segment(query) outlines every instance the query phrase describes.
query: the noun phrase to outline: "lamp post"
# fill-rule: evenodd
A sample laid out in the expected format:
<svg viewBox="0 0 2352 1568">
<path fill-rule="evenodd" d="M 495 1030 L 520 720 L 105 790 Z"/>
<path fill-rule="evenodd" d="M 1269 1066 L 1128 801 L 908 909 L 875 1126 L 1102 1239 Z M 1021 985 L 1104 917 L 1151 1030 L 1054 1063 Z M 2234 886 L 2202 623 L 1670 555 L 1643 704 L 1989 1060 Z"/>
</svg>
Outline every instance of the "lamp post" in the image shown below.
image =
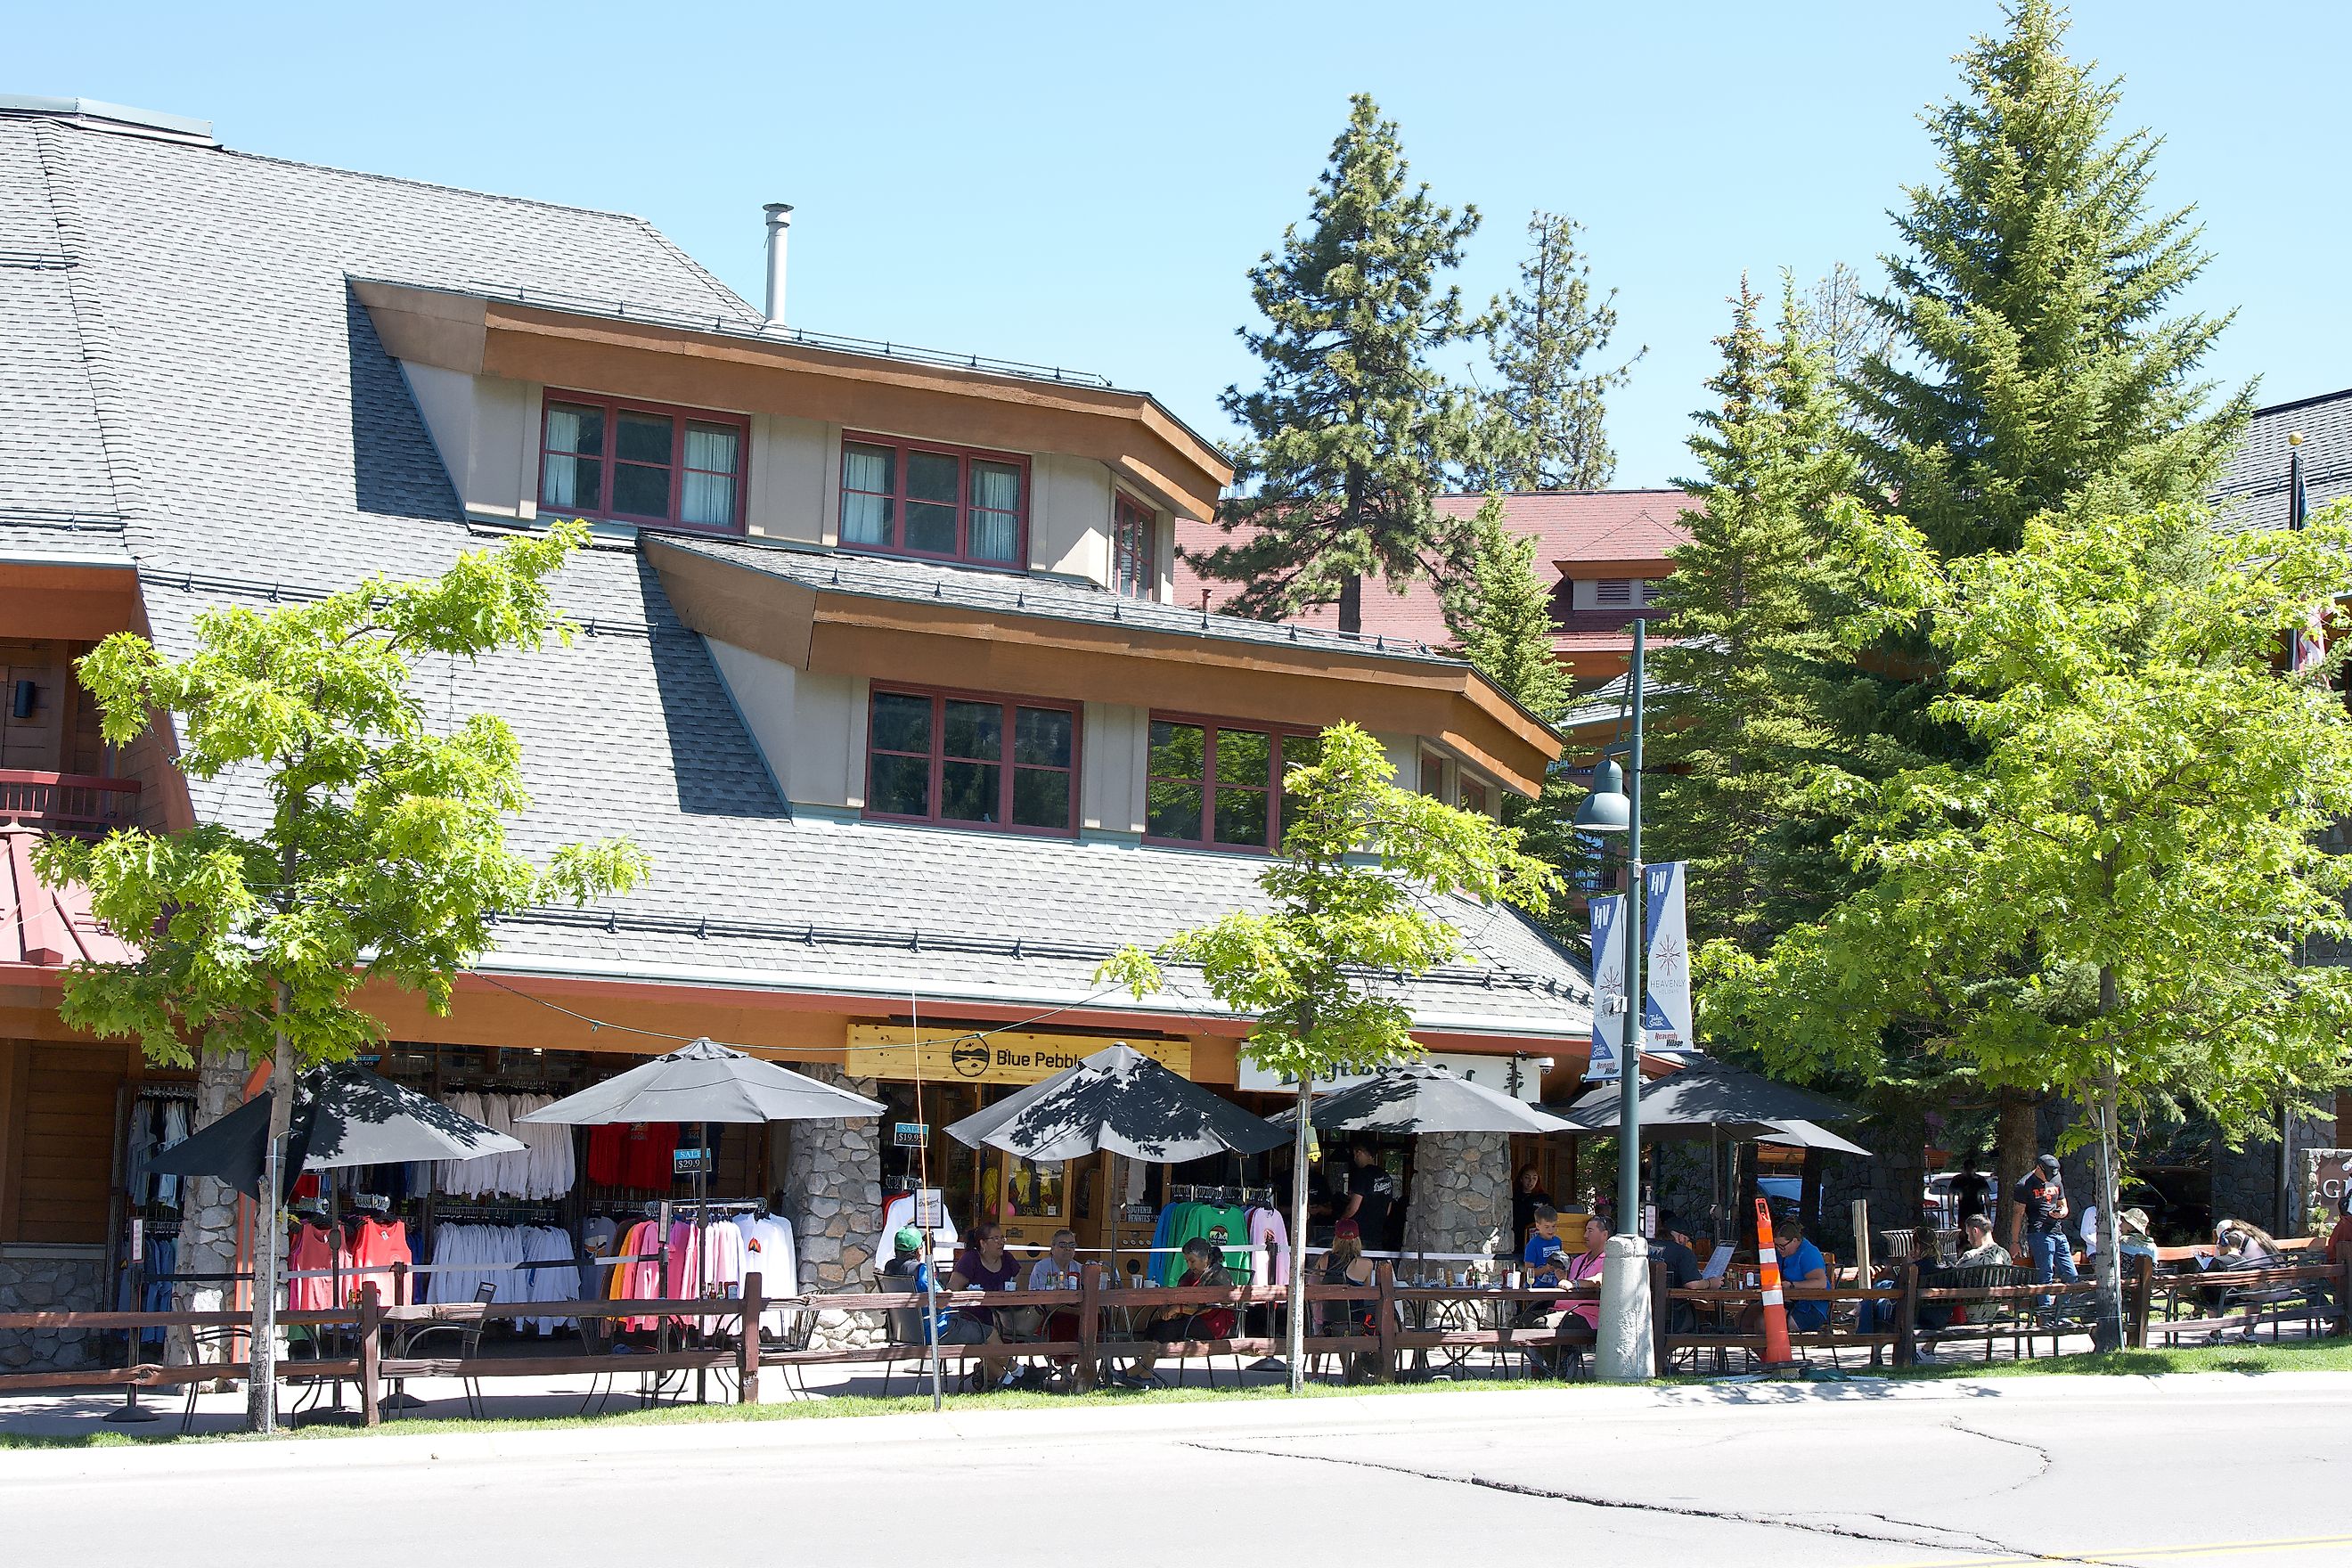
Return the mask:
<svg viewBox="0 0 2352 1568">
<path fill-rule="evenodd" d="M 1636 616 L 1630 668 L 1631 731 L 1627 771 L 1620 793 L 1614 763 L 1605 759 L 1596 769 L 1593 791 L 1575 814 L 1575 826 L 1590 833 L 1625 833 L 1627 874 L 1623 928 L 1626 944 L 1624 1034 L 1620 1058 L 1619 1186 L 1615 1229 L 1605 1252 L 1597 1362 L 1599 1376 L 1609 1381 L 1643 1381 L 1654 1375 L 1654 1357 L 1648 1248 L 1641 1231 L 1640 1131 L 1644 889 L 1641 854 L 1641 796 L 1645 622 Z"/>
</svg>

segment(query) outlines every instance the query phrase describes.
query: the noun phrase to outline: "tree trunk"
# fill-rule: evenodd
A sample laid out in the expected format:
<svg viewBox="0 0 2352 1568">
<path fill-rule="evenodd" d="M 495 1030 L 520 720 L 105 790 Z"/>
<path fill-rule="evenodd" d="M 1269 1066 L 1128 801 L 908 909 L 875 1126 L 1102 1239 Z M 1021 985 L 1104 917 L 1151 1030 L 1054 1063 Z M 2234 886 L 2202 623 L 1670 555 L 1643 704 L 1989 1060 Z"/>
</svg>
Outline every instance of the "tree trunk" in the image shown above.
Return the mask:
<svg viewBox="0 0 2352 1568">
<path fill-rule="evenodd" d="M 1303 1393 L 1305 1374 L 1304 1344 L 1307 1304 L 1305 1297 L 1307 1228 L 1309 1121 L 1312 1100 L 1312 1079 L 1302 1074 L 1297 1088 L 1293 1150 L 1293 1171 L 1287 1300 L 1286 1352 L 1288 1387 L 1292 1394 Z"/>
<path fill-rule="evenodd" d="M 267 1184 L 255 1206 L 251 1321 L 250 1373 L 247 1384 L 247 1429 L 265 1434 L 275 1429 L 276 1292 L 278 1275 L 280 1193 Z M 281 1026 L 276 1036 L 269 1082 L 271 1103 L 266 1152 L 278 1151 L 283 1159 L 294 1091 L 291 1043 Z M 277 1004 L 281 1016 L 287 1006 L 289 987 L 279 983 Z"/>
<path fill-rule="evenodd" d="M 1351 574 L 1342 582 L 1339 604 L 1339 629 L 1344 633 L 1360 634 L 1362 630 L 1362 608 L 1364 583 L 1361 574 Z"/>
<path fill-rule="evenodd" d="M 2025 1090 L 2002 1087 L 1999 1091 L 1994 1173 L 1996 1190 L 1990 1196 L 1994 1238 L 2014 1240 L 2011 1237 L 2011 1194 L 2034 1164 L 2039 1153 L 2037 1116 L 2040 1096 Z"/>
<path fill-rule="evenodd" d="M 2125 1342 L 2121 1280 L 2116 1224 L 2118 1192 L 2116 1161 L 2118 1130 L 2118 1072 L 2111 1057 L 2101 1076 L 2098 1091 L 2097 1198 L 2097 1321 L 2095 1342 L 2101 1351 L 2119 1350 Z M 2112 1015 L 2117 1003 L 2117 984 L 2112 966 L 2103 966 L 2100 973 L 2100 1015 Z"/>
</svg>

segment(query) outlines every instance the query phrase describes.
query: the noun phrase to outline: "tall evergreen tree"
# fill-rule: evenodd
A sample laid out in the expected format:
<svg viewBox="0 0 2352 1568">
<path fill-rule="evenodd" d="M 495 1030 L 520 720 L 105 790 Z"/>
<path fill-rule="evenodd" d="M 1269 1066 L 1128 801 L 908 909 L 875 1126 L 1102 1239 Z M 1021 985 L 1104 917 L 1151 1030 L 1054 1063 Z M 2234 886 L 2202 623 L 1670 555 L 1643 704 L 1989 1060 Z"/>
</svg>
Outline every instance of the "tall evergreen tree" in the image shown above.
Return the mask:
<svg viewBox="0 0 2352 1568">
<path fill-rule="evenodd" d="M 1537 540 L 1511 532 L 1505 524 L 1502 498 L 1490 494 L 1472 521 L 1475 533 L 1466 576 L 1443 597 L 1446 619 L 1456 638 L 1456 650 L 1519 703 L 1549 724 L 1565 710 L 1572 682 L 1554 649 L 1553 590 L 1537 568 Z"/>
<path fill-rule="evenodd" d="M 1265 324 L 1240 334 L 1265 368 L 1257 390 L 1226 389 L 1221 405 L 1249 434 L 1235 463 L 1238 492 L 1219 512 L 1229 541 L 1192 558 L 1205 575 L 1241 584 L 1226 609 L 1272 619 L 1337 601 L 1342 630 L 1361 630 L 1363 577 L 1376 572 L 1398 587 L 1421 575 L 1448 581 L 1463 569 L 1470 536 L 1468 522 L 1442 516 L 1433 503 L 1449 474 L 1477 456 L 1479 435 L 1472 399 L 1432 368 L 1432 354 L 1487 331 L 1490 323 L 1465 314 L 1458 287 L 1439 283 L 1480 221 L 1472 206 L 1457 214 L 1432 200 L 1427 185 L 1410 186 L 1398 129 L 1361 93 L 1311 195 L 1307 229 L 1286 228 L 1279 256 L 1269 251 L 1249 273 L 1254 301 Z"/>
<path fill-rule="evenodd" d="M 1836 654 L 1827 625 L 1836 589 L 1823 558 L 1831 513 L 1849 495 L 1854 474 L 1837 424 L 1841 403 L 1829 382 L 1827 347 L 1813 335 L 1793 284 L 1785 283 L 1777 334 L 1767 333 L 1759 298 L 1742 279 L 1718 372 L 1706 384 L 1720 401 L 1696 416 L 1701 429 L 1689 442 L 1704 477 L 1681 481 L 1702 503 L 1683 515 L 1692 538 L 1674 552 L 1675 571 L 1661 592 L 1664 643 L 1651 658 L 1654 697 L 1653 844 L 1659 858 L 1689 861 L 1693 937 L 1729 937 L 1752 952 L 1793 921 L 1820 911 L 1818 879 L 1794 873 L 1816 861 L 1780 841 L 1808 773 L 1834 739 L 1821 710 L 1822 665 Z"/>
<path fill-rule="evenodd" d="M 1875 355 L 1863 364 L 1853 392 L 1869 430 L 1862 444 L 1866 470 L 1940 552 L 1954 557 L 2018 547 L 2027 520 L 2052 511 L 2111 512 L 2200 498 L 2237 440 L 2252 399 L 2247 387 L 2210 416 L 2200 413 L 2213 387 L 2196 370 L 2228 319 L 2167 312 L 2208 261 L 2189 210 L 2151 210 L 2155 137 L 2145 129 L 2110 135 L 2120 85 L 2063 54 L 2064 15 L 2047 0 L 2013 0 L 2004 34 L 1979 37 L 1961 60 L 1965 90 L 1927 119 L 1941 180 L 1906 188 L 1907 208 L 1895 216 L 1903 252 L 1887 259 L 1893 287 L 1874 301 L 1904 352 L 1901 364 Z"/>
<path fill-rule="evenodd" d="M 1519 266 L 1520 287 L 1506 303 L 1493 361 L 1502 384 L 1490 400 L 1493 455 L 1473 477 L 1479 489 L 1510 491 L 1599 489 L 1607 486 L 1614 473 L 1615 458 L 1603 427 L 1606 394 L 1628 382 L 1631 367 L 1646 350 L 1611 368 L 1587 369 L 1586 361 L 1605 350 L 1616 328 L 1615 289 L 1594 298 L 1589 264 L 1575 242 L 1580 226 L 1566 216 L 1538 212 L 1527 226 L 1532 252 Z"/>
</svg>

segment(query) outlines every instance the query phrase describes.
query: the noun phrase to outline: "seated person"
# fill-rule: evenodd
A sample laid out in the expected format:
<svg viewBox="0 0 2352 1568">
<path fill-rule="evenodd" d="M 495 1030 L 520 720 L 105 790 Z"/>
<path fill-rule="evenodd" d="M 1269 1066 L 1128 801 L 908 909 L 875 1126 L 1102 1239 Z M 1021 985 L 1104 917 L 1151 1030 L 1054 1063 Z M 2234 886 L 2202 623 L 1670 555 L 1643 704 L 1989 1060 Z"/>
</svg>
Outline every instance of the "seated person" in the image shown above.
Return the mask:
<svg viewBox="0 0 2352 1568">
<path fill-rule="evenodd" d="M 1550 1205 L 1538 1204 L 1530 1211 L 1530 1235 L 1522 1253 L 1530 1288 L 1544 1289 L 1600 1279 L 1608 1234 L 1606 1223 L 1596 1216 L 1586 1221 L 1583 1252 L 1568 1253 L 1558 1233 L 1559 1214 Z M 1562 1300 L 1524 1307 L 1514 1320 L 1514 1326 L 1558 1330 L 1572 1316 L 1588 1328 L 1597 1328 L 1598 1301 Z M 1530 1355 L 1549 1376 L 1572 1373 L 1581 1360 L 1580 1347 L 1529 1346 Z"/>
<path fill-rule="evenodd" d="M 1370 1287 L 1376 1280 L 1374 1262 L 1363 1257 L 1360 1226 L 1355 1220 L 1337 1221 L 1319 1282 L 1330 1286 Z M 1333 1318 L 1326 1331 L 1335 1335 L 1367 1335 L 1374 1333 L 1378 1300 L 1370 1298 L 1321 1303 L 1320 1307 Z M 1344 1380 L 1351 1384 L 1361 1380 L 1372 1368 L 1374 1358 L 1349 1352 L 1343 1359 Z"/>
<path fill-rule="evenodd" d="M 1657 1239 L 1650 1243 L 1650 1258 L 1665 1265 L 1667 1287 L 1672 1289 L 1707 1289 L 1703 1267 L 1691 1244 L 1691 1237 L 1674 1211 L 1661 1206 L 1656 1216 Z M 1669 1315 L 1669 1332 L 1690 1333 L 1696 1330 L 1696 1308 L 1689 1300 L 1673 1300 Z"/>
<path fill-rule="evenodd" d="M 1878 1289 L 1901 1289 L 1906 1272 L 1925 1273 L 1938 1267 L 1939 1238 L 1935 1226 L 1923 1224 L 1913 1230 L 1909 1255 L 1878 1268 L 1873 1286 Z M 1862 1302 L 1857 1316 L 1857 1329 L 1864 1333 L 1894 1332 L 1901 1308 L 1898 1300 L 1882 1299 Z M 1919 1305 L 1918 1328 L 1927 1329 L 1948 1326 L 1948 1308 L 1945 1302 L 1924 1302 Z M 1929 1308 L 1944 1308 L 1942 1321 L 1931 1322 Z"/>
<path fill-rule="evenodd" d="M 970 1245 L 957 1258 L 947 1285 L 950 1291 L 1011 1289 L 1019 1266 L 1004 1250 L 1001 1226 L 992 1221 L 982 1221 L 967 1235 Z M 939 1338 L 942 1345 L 1001 1346 L 1003 1342 L 993 1310 L 980 1306 L 961 1306 L 941 1326 Z M 979 1360 L 978 1387 L 991 1387 L 1006 1378 L 1007 1357 L 983 1354 Z"/>
<path fill-rule="evenodd" d="M 1970 1215 L 1962 1221 L 1960 1246 L 1952 1264 L 1953 1268 L 1971 1268 L 1990 1266 L 2016 1266 L 2016 1257 L 1993 1239 L 1991 1218 L 1982 1215 Z"/>
<path fill-rule="evenodd" d="M 920 1231 L 911 1226 L 899 1228 L 893 1237 L 893 1257 L 882 1266 L 881 1276 L 886 1279 L 908 1279 L 916 1281 L 915 1289 L 928 1289 L 927 1269 L 924 1258 L 924 1239 Z"/>
<path fill-rule="evenodd" d="M 2209 1274 L 2276 1268 L 2283 1262 L 2277 1243 L 2259 1226 L 2240 1219 L 2224 1219 L 2215 1226 L 2213 1253 L 2208 1268 Z M 2200 1292 L 2210 1310 L 2224 1310 L 2233 1288 L 2224 1283 Z"/>
<path fill-rule="evenodd" d="M 1145 1329 L 1146 1337 L 1160 1345 L 1223 1340 L 1231 1336 L 1238 1315 L 1232 1306 L 1171 1306 L 1160 1309 Z M 1205 1237 L 1195 1237 L 1183 1245 L 1185 1269 L 1176 1284 L 1181 1288 L 1201 1287 L 1232 1289 L 1234 1282 L 1223 1263 L 1221 1250 Z M 1159 1350 L 1146 1347 L 1125 1374 L 1114 1378 L 1125 1387 L 1158 1386 L 1153 1372 Z"/>
<path fill-rule="evenodd" d="M 2146 1258 L 2152 1267 L 2158 1259 L 2158 1250 L 2148 1232 L 2148 1216 L 2143 1209 L 2134 1207 L 2121 1210 L 2116 1216 L 2117 1251 L 2127 1275 L 2131 1269 L 2134 1258 Z"/>
<path fill-rule="evenodd" d="M 1056 1230 L 1051 1238 L 1050 1250 L 1030 1268 L 1026 1285 L 1031 1291 L 1077 1290 L 1081 1283 L 1081 1270 L 1091 1266 L 1080 1263 L 1076 1257 L 1076 1237 L 1074 1231 L 1066 1227 Z M 1045 1312 L 1041 1333 L 1046 1341 L 1067 1342 L 1078 1338 L 1078 1312 L 1075 1310 L 1055 1309 Z M 1069 1358 L 1057 1358 L 1064 1364 L 1069 1364 Z"/>
<path fill-rule="evenodd" d="M 1774 1223 L 1774 1247 L 1783 1289 L 1825 1288 L 1828 1284 L 1827 1262 L 1819 1249 L 1803 1235 L 1801 1216 L 1792 1208 L 1779 1215 Z M 1827 1325 L 1831 1304 L 1827 1300 L 1785 1300 L 1788 1329 L 1792 1332 L 1816 1332 Z M 1760 1305 L 1749 1308 L 1742 1318 L 1742 1331 L 1753 1333 L 1761 1330 L 1765 1310 Z"/>
</svg>

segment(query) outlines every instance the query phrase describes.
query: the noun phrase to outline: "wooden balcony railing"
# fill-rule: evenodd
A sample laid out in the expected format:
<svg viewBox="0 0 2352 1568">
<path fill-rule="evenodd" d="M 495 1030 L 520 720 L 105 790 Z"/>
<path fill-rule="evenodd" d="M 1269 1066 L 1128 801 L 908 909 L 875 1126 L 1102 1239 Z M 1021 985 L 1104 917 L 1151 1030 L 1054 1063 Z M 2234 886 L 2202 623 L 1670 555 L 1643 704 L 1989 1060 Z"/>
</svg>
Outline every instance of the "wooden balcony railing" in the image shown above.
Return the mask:
<svg viewBox="0 0 2352 1568">
<path fill-rule="evenodd" d="M 19 824 L 66 833 L 96 835 L 136 822 L 141 784 L 136 779 L 110 778 L 35 770 L 0 770 L 0 825 Z"/>
</svg>

